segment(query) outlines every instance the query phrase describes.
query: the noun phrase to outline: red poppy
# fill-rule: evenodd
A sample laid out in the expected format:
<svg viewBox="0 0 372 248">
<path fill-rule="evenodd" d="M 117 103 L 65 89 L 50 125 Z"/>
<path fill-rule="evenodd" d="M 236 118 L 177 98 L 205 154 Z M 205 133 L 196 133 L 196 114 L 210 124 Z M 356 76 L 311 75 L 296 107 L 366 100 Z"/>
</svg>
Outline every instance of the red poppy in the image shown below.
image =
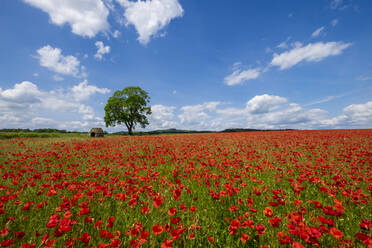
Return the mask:
<svg viewBox="0 0 372 248">
<path fill-rule="evenodd" d="M 178 201 L 180 197 L 181 193 L 181 189 L 178 188 L 173 191 L 173 196 L 176 201 Z"/>
<path fill-rule="evenodd" d="M 191 212 L 195 212 L 197 209 L 195 206 L 191 206 L 190 209 Z"/>
<path fill-rule="evenodd" d="M 163 229 L 161 225 L 159 224 L 157 224 L 153 226 L 152 229 L 154 235 L 158 235 L 162 233 L 163 231 Z"/>
<path fill-rule="evenodd" d="M 244 243 L 246 243 L 246 240 L 247 242 L 250 238 L 250 236 L 246 234 L 242 233 L 241 237 L 241 241 Z"/>
<path fill-rule="evenodd" d="M 143 206 L 141 210 L 142 213 L 145 214 L 149 213 L 149 207 L 147 206 Z"/>
<path fill-rule="evenodd" d="M 271 208 L 267 207 L 265 207 L 265 210 L 264 208 L 263 213 L 266 215 L 264 216 L 271 217 L 273 216 L 273 212 Z"/>
<path fill-rule="evenodd" d="M 114 216 L 113 216 L 109 217 L 107 219 L 108 224 L 107 222 L 107 227 L 111 228 L 109 227 L 113 227 L 114 222 L 115 218 Z"/>
<path fill-rule="evenodd" d="M 159 196 L 155 196 L 153 200 L 154 200 L 153 203 L 155 208 L 158 208 L 162 205 L 163 201 L 163 197 Z"/>
<path fill-rule="evenodd" d="M 177 213 L 177 209 L 173 207 L 171 207 L 168 211 L 168 215 L 173 216 Z"/>
<path fill-rule="evenodd" d="M 166 237 L 163 243 L 162 242 L 161 248 L 172 248 L 173 246 L 172 247 L 173 240 L 168 240 Z"/>
<path fill-rule="evenodd" d="M 279 224 L 282 220 L 280 217 L 276 216 L 272 219 L 269 219 L 270 225 L 275 228 L 279 227 Z"/>
<path fill-rule="evenodd" d="M 260 235 L 264 234 L 266 229 L 264 225 L 260 224 L 257 224 L 256 227 L 256 231 L 258 235 Z"/>
<path fill-rule="evenodd" d="M 334 227 L 333 226 L 330 230 L 330 231 L 334 238 L 339 239 L 343 237 L 344 236 L 342 232 L 338 229 Z"/>
</svg>

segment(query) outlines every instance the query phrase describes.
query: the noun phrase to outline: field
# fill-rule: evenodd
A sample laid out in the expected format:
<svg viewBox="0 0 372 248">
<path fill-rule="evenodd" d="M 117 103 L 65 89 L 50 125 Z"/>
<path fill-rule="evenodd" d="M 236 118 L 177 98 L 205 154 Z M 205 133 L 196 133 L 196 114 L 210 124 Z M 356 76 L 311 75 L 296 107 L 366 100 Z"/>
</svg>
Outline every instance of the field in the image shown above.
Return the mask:
<svg viewBox="0 0 372 248">
<path fill-rule="evenodd" d="M 372 223 L 372 130 L 324 130 L 320 131 L 294 131 L 152 136 L 92 138 L 23 138 L 0 140 L 0 246 L 27 247 L 294 247 L 372 247 L 371 231 Z"/>
</svg>

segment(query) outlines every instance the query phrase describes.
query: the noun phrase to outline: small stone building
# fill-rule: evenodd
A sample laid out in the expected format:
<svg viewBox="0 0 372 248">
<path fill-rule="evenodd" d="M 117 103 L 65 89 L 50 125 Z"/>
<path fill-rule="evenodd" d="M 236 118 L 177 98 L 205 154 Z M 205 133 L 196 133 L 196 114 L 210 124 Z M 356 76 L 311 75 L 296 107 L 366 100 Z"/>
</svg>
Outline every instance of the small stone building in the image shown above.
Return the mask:
<svg viewBox="0 0 372 248">
<path fill-rule="evenodd" d="M 102 129 L 103 128 L 92 128 L 89 132 L 90 137 L 104 137 L 104 133 Z"/>
</svg>

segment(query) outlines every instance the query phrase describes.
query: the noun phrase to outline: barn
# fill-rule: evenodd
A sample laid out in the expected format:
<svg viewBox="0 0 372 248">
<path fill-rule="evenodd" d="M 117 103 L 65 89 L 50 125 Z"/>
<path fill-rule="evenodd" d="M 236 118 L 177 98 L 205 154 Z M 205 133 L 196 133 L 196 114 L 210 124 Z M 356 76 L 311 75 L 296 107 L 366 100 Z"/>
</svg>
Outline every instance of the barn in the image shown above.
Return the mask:
<svg viewBox="0 0 372 248">
<path fill-rule="evenodd" d="M 102 129 L 103 128 L 92 128 L 89 132 L 90 137 L 104 137 L 104 133 Z"/>
</svg>

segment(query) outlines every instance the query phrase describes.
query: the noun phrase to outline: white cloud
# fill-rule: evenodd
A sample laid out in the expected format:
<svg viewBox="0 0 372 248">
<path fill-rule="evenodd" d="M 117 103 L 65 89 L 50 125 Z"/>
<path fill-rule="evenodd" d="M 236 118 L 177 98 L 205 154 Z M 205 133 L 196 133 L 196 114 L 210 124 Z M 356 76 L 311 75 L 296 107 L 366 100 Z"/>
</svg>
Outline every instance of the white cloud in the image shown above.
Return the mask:
<svg viewBox="0 0 372 248">
<path fill-rule="evenodd" d="M 188 125 L 198 124 L 203 125 L 203 120 L 205 120 L 209 118 L 209 116 L 207 112 L 212 112 L 216 110 L 217 106 L 221 104 L 222 103 L 217 101 L 213 101 L 211 102 L 206 102 L 202 104 L 194 105 L 190 105 L 181 107 L 181 109 L 182 113 L 178 115 L 178 116 L 180 120 L 181 124 L 190 124 Z"/>
<path fill-rule="evenodd" d="M 352 104 L 348 106 L 343 109 L 343 114 L 339 116 L 324 121 L 324 125 L 331 126 L 337 128 L 371 128 L 372 124 L 372 100 L 363 104 Z"/>
<path fill-rule="evenodd" d="M 175 116 L 174 111 L 176 108 L 173 106 L 166 106 L 159 104 L 151 106 L 152 114 L 149 118 L 150 125 L 149 128 L 154 129 L 175 128 L 177 127 L 177 123 L 174 119 Z"/>
<path fill-rule="evenodd" d="M 118 38 L 121 33 L 119 32 L 121 31 L 115 30 L 112 35 L 114 38 Z"/>
<path fill-rule="evenodd" d="M 246 81 L 258 78 L 260 74 L 261 73 L 259 68 L 254 68 L 256 69 L 251 69 L 240 71 L 242 70 L 238 69 L 234 70 L 232 74 L 229 75 L 224 78 L 225 84 L 229 85 L 230 86 L 241 84 Z"/>
<path fill-rule="evenodd" d="M 96 43 L 95 41 L 96 48 L 97 46 L 97 51 L 95 55 L 94 56 L 96 59 L 101 60 L 103 59 L 103 55 L 106 54 L 108 54 L 110 51 L 110 46 L 104 46 L 104 43 L 101 41 L 97 41 Z"/>
<path fill-rule="evenodd" d="M 58 75 L 54 75 L 53 78 L 53 80 L 58 81 L 63 81 L 64 79 L 64 78 Z"/>
<path fill-rule="evenodd" d="M 275 53 L 270 65 L 279 66 L 281 70 L 287 69 L 303 61 L 312 62 L 317 62 L 322 60 L 327 57 L 342 54 L 343 50 L 344 50 L 352 45 L 351 43 L 335 42 L 329 42 L 325 43 L 321 42 L 311 43 L 305 46 L 296 47 L 289 51 L 284 52 L 279 55 Z"/>
<path fill-rule="evenodd" d="M 338 19 L 334 19 L 331 21 L 331 24 L 334 28 L 338 23 L 339 22 Z"/>
<path fill-rule="evenodd" d="M 178 0 L 155 0 L 137 1 L 135 2 L 127 0 L 117 0 L 125 9 L 124 16 L 125 16 L 127 25 L 134 25 L 136 30 L 139 35 L 138 39 L 141 44 L 147 44 L 150 40 L 150 39 L 171 22 L 172 19 L 183 16 L 183 9 Z"/>
<path fill-rule="evenodd" d="M 32 103 L 39 102 L 38 98 L 40 95 L 40 93 L 37 86 L 32 83 L 28 81 L 24 81 L 24 82 L 17 84 L 16 83 L 13 89 L 2 90 L 0 87 L 0 100 L 8 102 L 23 104 L 27 105 L 28 104 Z"/>
<path fill-rule="evenodd" d="M 71 90 L 73 96 L 76 101 L 83 101 L 88 100 L 90 96 L 96 93 L 98 93 L 105 94 L 110 92 L 110 90 L 106 88 L 98 88 L 98 87 L 93 85 L 89 85 L 87 80 L 85 80 L 79 84 L 72 87 Z"/>
<path fill-rule="evenodd" d="M 353 104 L 348 106 L 343 109 L 343 113 L 347 122 L 352 126 L 371 127 L 372 125 L 372 101 L 370 101 L 364 104 Z"/>
<path fill-rule="evenodd" d="M 286 40 L 282 42 L 278 45 L 277 44 L 277 48 L 287 49 L 288 47 L 288 43 L 287 45 L 288 41 L 292 38 L 289 36 Z"/>
<path fill-rule="evenodd" d="M 38 77 L 40 75 L 38 73 L 34 73 L 33 75 L 34 77 Z"/>
<path fill-rule="evenodd" d="M 71 26 L 72 32 L 78 35 L 93 38 L 97 33 L 106 31 L 110 28 L 107 19 L 109 12 L 102 0 L 23 0 L 27 3 L 44 11 L 49 14 L 50 21 L 54 24 L 61 26 L 67 23 Z"/>
<path fill-rule="evenodd" d="M 285 42 L 287 41 L 284 41 L 282 42 L 278 45 L 277 46 L 278 48 L 287 49 L 288 47 L 287 43 Z"/>
<path fill-rule="evenodd" d="M 53 126 L 58 125 L 58 122 L 52 119 L 43 117 L 35 117 L 31 119 L 32 124 L 34 124 L 36 126 L 50 127 Z"/>
<path fill-rule="evenodd" d="M 339 128 L 369 128 L 372 124 L 372 102 L 368 102 L 364 104 L 355 104 L 344 107 L 343 114 L 332 119 L 326 110 L 317 108 L 306 108 L 298 104 L 289 102 L 286 98 L 278 96 L 265 94 L 263 95 L 258 95 L 247 101 L 246 106 L 242 108 L 226 107 L 220 102 L 208 102 L 201 104 L 180 107 L 181 114 L 178 115 L 178 120 L 174 118 L 172 121 L 176 122 L 175 126 L 184 129 L 209 130 L 221 130 L 236 127 L 266 129 L 283 129 L 287 128 L 298 129 Z M 172 109 L 175 113 L 177 110 Z"/>
<path fill-rule="evenodd" d="M 67 122 L 76 121 L 75 126 L 80 122 L 82 128 L 89 124 L 93 124 L 102 123 L 102 119 L 96 118 L 94 108 L 79 101 L 86 100 L 92 95 L 96 93 L 106 93 L 110 90 L 104 88 L 100 88 L 90 85 L 85 81 L 67 90 L 57 90 L 47 91 L 39 90 L 37 86 L 33 82 L 25 81 L 17 84 L 12 88 L 4 90 L 0 89 L 0 120 L 6 120 L 0 123 L 0 128 L 19 127 L 35 128 L 41 126 L 62 128 Z"/>
<path fill-rule="evenodd" d="M 249 113 L 256 114 L 260 114 L 267 113 L 277 108 L 282 104 L 287 102 L 287 99 L 279 96 L 264 94 L 262 95 L 257 95 L 247 102 L 246 107 Z"/>
<path fill-rule="evenodd" d="M 323 26 L 319 28 L 313 32 L 311 36 L 314 38 L 317 37 L 322 33 L 323 33 L 323 32 L 325 28 L 324 26 Z"/>
<path fill-rule="evenodd" d="M 70 55 L 66 56 L 62 55 L 62 51 L 58 48 L 54 48 L 48 45 L 37 50 L 38 56 L 39 61 L 41 66 L 45 67 L 52 71 L 65 75 L 68 75 L 76 77 L 80 77 L 84 76 L 84 67 L 80 66 L 80 61 L 75 57 Z"/>
<path fill-rule="evenodd" d="M 292 42 L 291 45 L 292 48 L 299 48 L 303 46 L 303 44 L 301 42 L 297 41 L 296 42 Z"/>
</svg>

